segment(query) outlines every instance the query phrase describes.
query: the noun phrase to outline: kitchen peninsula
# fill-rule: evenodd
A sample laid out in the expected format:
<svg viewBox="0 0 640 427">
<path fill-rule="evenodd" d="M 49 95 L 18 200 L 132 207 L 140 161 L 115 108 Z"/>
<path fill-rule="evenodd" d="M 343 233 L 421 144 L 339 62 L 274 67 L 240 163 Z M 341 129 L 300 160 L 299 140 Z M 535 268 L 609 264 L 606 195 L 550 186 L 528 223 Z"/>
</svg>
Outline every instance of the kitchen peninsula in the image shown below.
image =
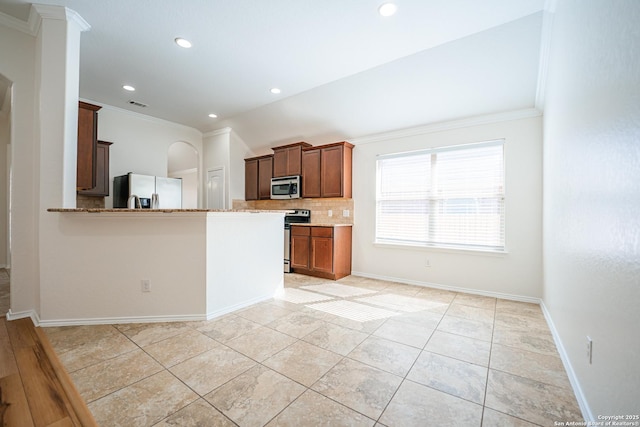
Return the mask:
<svg viewBox="0 0 640 427">
<path fill-rule="evenodd" d="M 47 215 L 57 216 L 56 250 L 39 254 L 54 276 L 47 279 L 52 285 L 42 290 L 40 323 L 44 326 L 83 324 L 199 320 L 209 319 L 272 297 L 283 285 L 282 257 L 283 249 L 283 211 L 175 209 L 61 209 L 48 209 Z"/>
</svg>

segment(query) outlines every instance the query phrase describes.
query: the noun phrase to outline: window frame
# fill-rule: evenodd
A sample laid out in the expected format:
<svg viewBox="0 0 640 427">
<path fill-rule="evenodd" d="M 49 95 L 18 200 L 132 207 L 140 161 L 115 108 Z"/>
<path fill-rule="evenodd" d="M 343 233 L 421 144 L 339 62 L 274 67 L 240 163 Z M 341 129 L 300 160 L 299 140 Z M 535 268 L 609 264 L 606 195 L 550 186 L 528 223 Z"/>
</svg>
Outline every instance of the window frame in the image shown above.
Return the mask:
<svg viewBox="0 0 640 427">
<path fill-rule="evenodd" d="M 374 245 L 385 247 L 432 249 L 457 252 L 457 251 L 466 252 L 494 254 L 507 254 L 507 239 L 506 232 L 507 226 L 506 191 L 506 140 L 502 138 L 486 141 L 437 147 L 410 151 L 382 154 L 376 155 L 376 173 L 374 229 Z M 500 219 L 500 234 L 496 237 L 501 238 L 501 245 L 446 243 L 434 241 L 433 235 L 437 230 L 432 229 L 438 197 L 434 195 L 439 188 L 433 184 L 433 178 L 436 173 L 433 166 L 437 164 L 437 154 L 450 151 L 460 151 L 495 146 L 502 146 L 502 170 L 501 185 L 502 191 L 495 193 L 494 199 L 499 199 L 499 206 L 501 210 Z M 429 223 L 428 232 L 430 237 L 425 241 L 411 241 L 400 238 L 396 239 L 384 238 L 379 237 L 379 219 L 380 202 L 383 201 L 381 195 L 381 160 L 415 156 L 430 155 L 430 173 L 429 188 L 424 192 L 430 195 L 426 197 L 428 207 Z"/>
</svg>

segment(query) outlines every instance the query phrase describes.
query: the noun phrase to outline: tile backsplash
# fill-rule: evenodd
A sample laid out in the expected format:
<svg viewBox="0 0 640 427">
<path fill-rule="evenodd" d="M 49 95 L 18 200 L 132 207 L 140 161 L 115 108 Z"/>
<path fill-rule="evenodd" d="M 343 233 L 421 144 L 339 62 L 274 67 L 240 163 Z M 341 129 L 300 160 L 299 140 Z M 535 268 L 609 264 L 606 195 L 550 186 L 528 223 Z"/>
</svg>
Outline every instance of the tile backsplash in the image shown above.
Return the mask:
<svg viewBox="0 0 640 427">
<path fill-rule="evenodd" d="M 99 208 L 97 209 L 105 208 L 105 197 L 96 197 L 90 196 L 76 195 L 76 208 L 83 208 L 92 209 Z"/>
<path fill-rule="evenodd" d="M 270 210 L 293 209 L 307 209 L 311 211 L 311 223 L 334 224 L 354 224 L 354 206 L 353 199 L 347 198 L 302 198 L 304 199 L 284 200 L 257 200 L 253 201 L 237 200 L 233 200 L 233 209 L 247 209 Z M 332 216 L 328 215 L 331 210 Z M 348 212 L 348 216 L 343 215 Z"/>
</svg>

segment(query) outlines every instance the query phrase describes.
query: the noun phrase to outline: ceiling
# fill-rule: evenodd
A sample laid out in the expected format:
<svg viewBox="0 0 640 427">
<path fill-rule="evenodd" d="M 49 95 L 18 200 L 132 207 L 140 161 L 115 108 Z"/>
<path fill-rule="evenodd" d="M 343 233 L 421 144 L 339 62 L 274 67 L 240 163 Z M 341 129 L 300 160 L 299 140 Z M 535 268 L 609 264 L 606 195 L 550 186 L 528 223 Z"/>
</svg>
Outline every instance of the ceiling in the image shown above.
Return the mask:
<svg viewBox="0 0 640 427">
<path fill-rule="evenodd" d="M 92 28 L 82 35 L 80 66 L 80 98 L 191 126 L 205 132 L 229 126 L 255 151 L 280 143 L 304 140 L 318 144 L 464 117 L 534 107 L 537 84 L 544 0 L 396 0 L 398 13 L 385 19 L 376 12 L 383 0 L 100 0 L 38 0 L 40 4 L 62 5 L 75 10 Z M 0 12 L 27 21 L 31 3 L 24 0 L 0 0 Z M 188 38 L 194 46 L 185 50 L 173 44 L 176 37 Z M 130 99 L 145 104 L 146 108 L 129 105 Z M 124 84 L 135 86 L 136 92 L 122 90 Z M 276 96 L 268 90 L 278 86 L 282 92 Z M 218 114 L 218 119 L 208 118 L 208 113 Z"/>
</svg>

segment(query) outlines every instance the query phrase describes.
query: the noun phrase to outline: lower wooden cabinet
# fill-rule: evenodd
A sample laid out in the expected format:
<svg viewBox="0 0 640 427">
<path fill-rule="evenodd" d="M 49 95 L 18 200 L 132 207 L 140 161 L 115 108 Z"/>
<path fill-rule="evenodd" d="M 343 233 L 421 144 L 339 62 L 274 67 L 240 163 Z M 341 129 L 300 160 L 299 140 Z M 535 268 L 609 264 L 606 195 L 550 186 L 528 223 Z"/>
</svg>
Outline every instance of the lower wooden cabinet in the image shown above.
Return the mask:
<svg viewBox="0 0 640 427">
<path fill-rule="evenodd" d="M 291 266 L 294 272 L 319 277 L 336 280 L 351 274 L 352 232 L 352 226 L 291 226 Z"/>
</svg>

